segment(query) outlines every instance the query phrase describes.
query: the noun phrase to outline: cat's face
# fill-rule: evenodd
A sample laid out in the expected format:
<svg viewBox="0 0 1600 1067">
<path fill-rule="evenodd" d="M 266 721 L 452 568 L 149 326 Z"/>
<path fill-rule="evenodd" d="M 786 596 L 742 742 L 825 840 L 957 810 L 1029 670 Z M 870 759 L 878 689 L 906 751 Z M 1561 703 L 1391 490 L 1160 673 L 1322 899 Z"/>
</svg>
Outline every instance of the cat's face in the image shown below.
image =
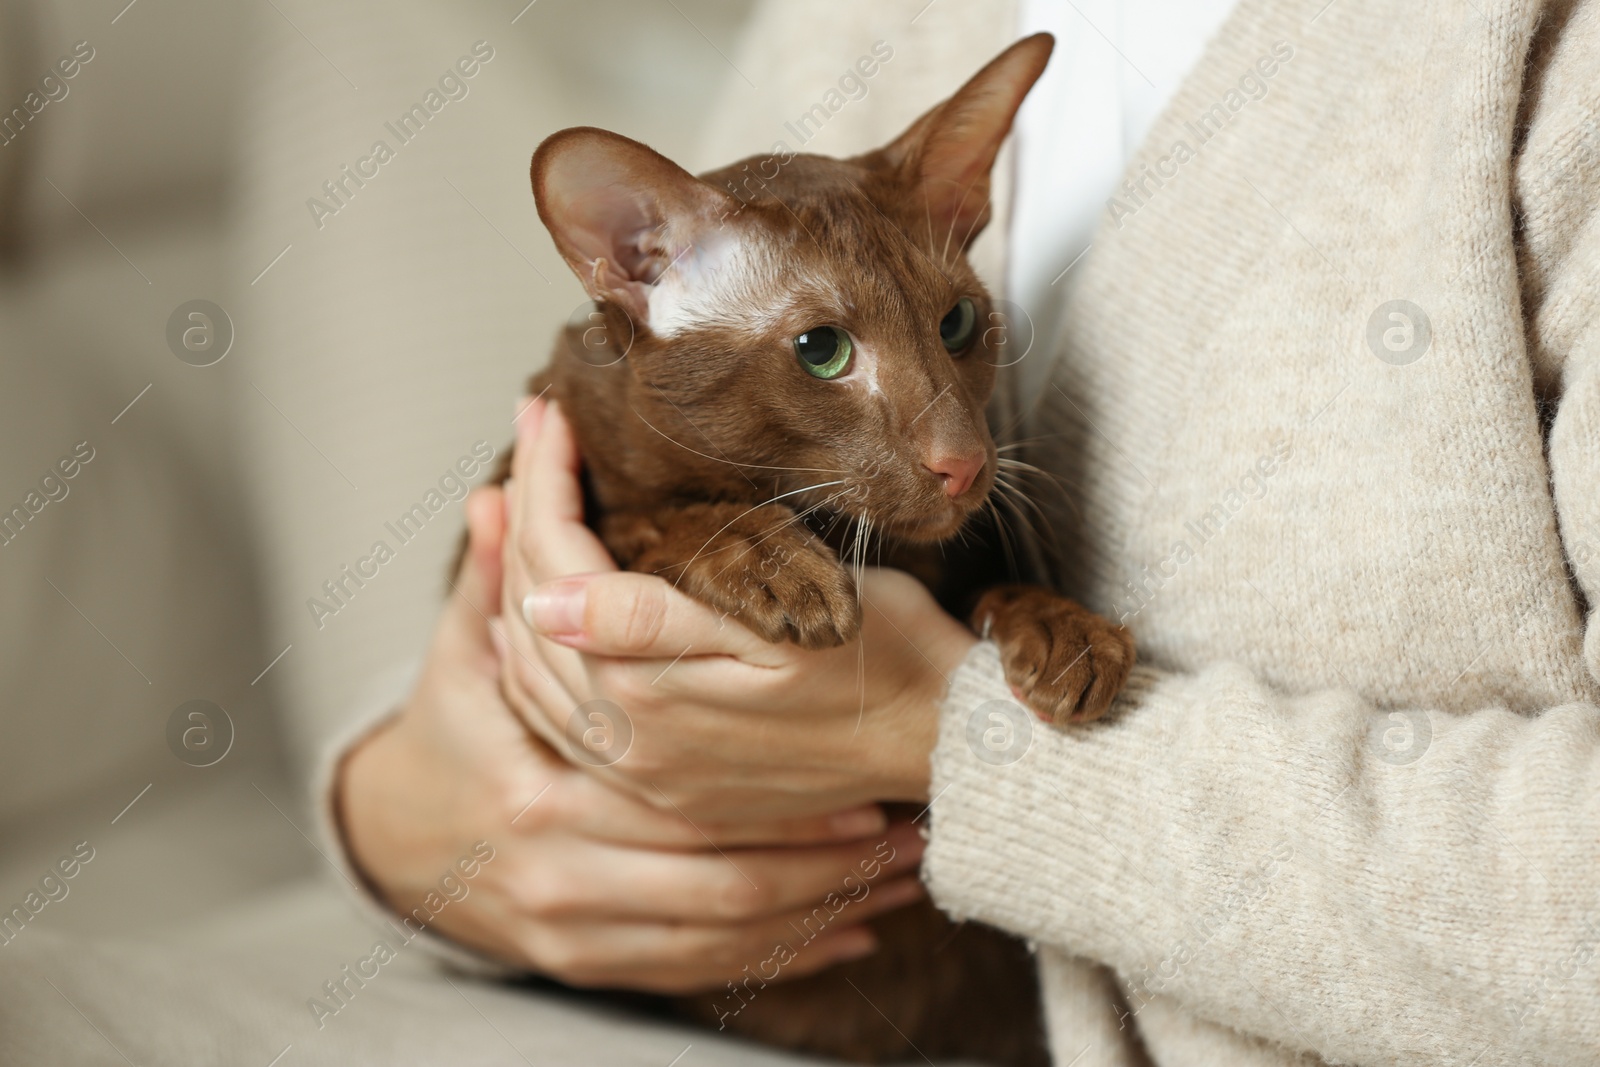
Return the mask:
<svg viewBox="0 0 1600 1067">
<path fill-rule="evenodd" d="M 914 540 L 948 539 L 986 499 L 993 485 L 996 453 L 985 419 L 1003 331 L 992 327 L 990 297 L 963 256 L 964 240 L 904 211 L 907 191 L 894 176 L 859 162 L 795 156 L 719 229 L 708 234 L 657 280 L 649 296 L 648 323 L 628 357 L 639 380 L 700 428 L 698 448 L 711 441 L 729 460 L 745 465 L 754 482 L 789 494 L 796 510 L 814 507 L 869 520 L 876 530 Z M 714 187 L 743 177 L 743 163 L 703 176 Z"/>
<path fill-rule="evenodd" d="M 868 521 L 875 530 L 913 541 L 947 540 L 986 500 L 995 481 L 996 451 L 984 417 L 1005 335 L 964 251 L 989 218 L 988 173 L 1017 107 L 1049 57 L 1049 38 L 1031 38 L 1014 46 L 888 146 L 850 160 L 797 156 L 756 158 L 694 178 L 642 145 L 599 130 L 567 130 L 545 142 L 534 159 L 534 185 L 541 213 L 569 262 L 610 317 L 626 316 L 634 341 L 626 356 L 634 413 L 685 449 L 683 474 L 703 473 L 707 486 Z"/>
</svg>

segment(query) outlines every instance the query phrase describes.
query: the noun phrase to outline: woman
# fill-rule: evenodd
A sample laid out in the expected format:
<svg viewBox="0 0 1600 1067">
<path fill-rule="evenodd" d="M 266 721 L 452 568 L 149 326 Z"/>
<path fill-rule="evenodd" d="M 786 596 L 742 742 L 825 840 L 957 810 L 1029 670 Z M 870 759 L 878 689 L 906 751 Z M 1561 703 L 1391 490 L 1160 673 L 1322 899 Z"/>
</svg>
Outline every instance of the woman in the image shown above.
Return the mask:
<svg viewBox="0 0 1600 1067">
<path fill-rule="evenodd" d="M 763 644 L 649 576 L 618 574 L 581 521 L 576 457 L 559 411 L 536 404 L 520 418 L 514 487 L 474 498 L 472 564 L 407 709 L 350 755 L 337 789 L 357 864 L 398 905 L 439 866 L 387 801 L 400 793 L 463 796 L 455 783 L 495 782 L 481 808 L 434 820 L 438 841 L 453 841 L 556 780 L 563 807 L 526 838 L 534 904 L 508 895 L 444 932 L 499 958 L 575 981 L 665 990 L 708 986 L 850 860 L 850 846 L 804 844 L 854 829 L 817 820 L 844 811 L 869 834 L 874 801 L 917 799 L 931 805 L 923 880 L 945 910 L 1006 928 L 1037 943 L 1057 1062 L 1104 1063 L 1590 1063 L 1600 1038 L 1595 816 L 1600 815 L 1600 637 L 1583 620 L 1599 586 L 1600 331 L 1597 327 L 1600 9 L 1584 2 L 1412 5 L 1241 0 L 1134 154 L 1060 311 L 1062 326 L 1033 420 L 1030 459 L 1071 487 L 1069 503 L 1048 495 L 1051 573 L 1063 590 L 1130 626 L 1143 663 L 1107 722 L 1079 730 L 1038 729 L 998 761 L 967 742 L 975 712 L 1010 697 L 995 654 L 899 575 L 868 578 L 864 703 L 853 648 L 817 653 Z M 538 762 L 496 703 L 487 616 L 502 606 L 504 674 L 516 714 L 543 736 L 559 739 L 573 708 L 593 698 L 625 707 L 634 735 L 628 759 L 578 769 Z M 894 48 L 917 79 L 947 88 L 1013 35 L 1009 8 L 985 2 L 947 13 L 936 37 L 901 19 Z M 889 16 L 840 4 L 763 10 L 737 65 L 798 86 L 808 33 L 871 41 Z M 647 871 L 634 865 L 701 832 L 718 845 L 761 841 L 759 888 L 748 893 L 705 852 Z M 764 139 L 771 107 L 754 93 L 730 101 L 714 126 L 743 153 Z M 582 878 L 612 861 L 663 888 L 608 897 Z M 865 139 L 884 139 L 905 116 L 862 106 L 835 119 Z M 840 932 L 814 966 L 872 948 L 860 930 Z M 1051 178 L 1029 170 L 1024 119 L 1023 204 Z M 923 102 L 941 94 L 902 80 L 893 91 Z M 562 863 L 557 842 L 597 858 Z"/>
</svg>

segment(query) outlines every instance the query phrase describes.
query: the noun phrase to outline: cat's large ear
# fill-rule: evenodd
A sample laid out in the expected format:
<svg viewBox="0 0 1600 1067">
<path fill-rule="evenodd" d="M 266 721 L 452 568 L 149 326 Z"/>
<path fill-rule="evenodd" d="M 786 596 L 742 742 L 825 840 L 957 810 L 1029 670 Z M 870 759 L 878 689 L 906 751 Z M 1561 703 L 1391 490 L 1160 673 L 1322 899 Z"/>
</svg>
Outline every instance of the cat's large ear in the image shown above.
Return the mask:
<svg viewBox="0 0 1600 1067">
<path fill-rule="evenodd" d="M 990 220 L 990 173 L 1001 146 L 1027 93 L 1044 71 L 1054 46 L 1054 36 L 1041 32 L 1016 42 L 984 67 L 949 98 L 923 115 L 903 135 L 862 161 L 894 168 L 913 192 L 913 200 L 924 208 L 936 232 L 948 234 L 964 248 Z"/>
<path fill-rule="evenodd" d="M 712 232 L 730 209 L 731 199 L 647 146 L 609 131 L 581 127 L 563 130 L 542 141 L 531 161 L 531 179 L 539 215 L 554 239 L 558 250 L 593 299 L 618 304 L 639 324 L 648 324 L 649 293 L 665 271 L 685 252 Z"/>
</svg>

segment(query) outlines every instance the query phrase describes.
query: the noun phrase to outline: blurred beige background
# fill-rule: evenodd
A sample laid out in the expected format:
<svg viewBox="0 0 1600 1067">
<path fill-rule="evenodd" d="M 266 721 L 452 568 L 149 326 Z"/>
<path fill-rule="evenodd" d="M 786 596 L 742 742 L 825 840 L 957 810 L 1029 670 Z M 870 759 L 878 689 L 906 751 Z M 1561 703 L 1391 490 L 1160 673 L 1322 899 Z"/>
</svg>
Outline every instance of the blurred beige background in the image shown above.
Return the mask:
<svg viewBox="0 0 1600 1067">
<path fill-rule="evenodd" d="M 9 114 L 81 40 L 94 55 L 0 150 L 0 512 L 21 504 L 62 456 L 87 441 L 95 456 L 0 552 L 0 902 L 19 900 L 53 861 L 88 839 L 95 861 L 34 924 L 54 932 L 133 937 L 200 927 L 207 912 L 318 872 L 303 784 L 316 739 L 386 668 L 414 657 L 426 635 L 462 518 L 455 501 L 320 630 L 305 604 L 481 439 L 503 449 L 509 437 L 510 400 L 582 293 L 556 257 L 533 210 L 525 164 L 537 140 L 563 125 L 602 124 L 689 159 L 711 97 L 726 77 L 747 5 L 706 0 L 372 3 L 8 0 L 0 4 L 0 106 Z M 356 160 L 478 40 L 494 53 L 456 98 L 319 229 L 305 202 Z M 227 757 L 205 769 L 179 762 L 165 738 L 172 710 L 194 698 L 222 706 L 237 730 Z M 165 340 L 168 315 L 193 298 L 221 304 L 236 331 L 228 356 L 208 368 L 180 362 Z M 384 374 L 383 331 L 430 345 L 438 361 L 418 373 Z"/>
</svg>

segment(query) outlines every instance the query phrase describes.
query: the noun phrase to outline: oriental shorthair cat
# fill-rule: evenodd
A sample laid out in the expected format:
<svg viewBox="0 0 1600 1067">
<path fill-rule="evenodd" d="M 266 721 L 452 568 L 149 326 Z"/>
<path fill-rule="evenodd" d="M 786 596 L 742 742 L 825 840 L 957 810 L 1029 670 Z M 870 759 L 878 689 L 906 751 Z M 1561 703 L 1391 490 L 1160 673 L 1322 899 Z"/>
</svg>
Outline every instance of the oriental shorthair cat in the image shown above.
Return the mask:
<svg viewBox="0 0 1600 1067">
<path fill-rule="evenodd" d="M 984 417 L 1005 347 L 991 297 L 966 260 L 966 249 L 990 219 L 990 171 L 1022 100 L 1047 65 L 1054 40 L 1043 33 L 1017 42 L 887 145 L 848 159 L 786 153 L 747 160 L 696 177 L 643 144 L 596 128 L 563 129 L 538 146 L 530 170 L 538 211 L 562 256 L 596 303 L 595 327 L 569 327 L 550 364 L 529 386 L 559 401 L 582 446 L 590 522 L 623 568 L 660 575 L 769 640 L 818 649 L 854 641 L 862 624 L 856 570 L 868 558 L 912 573 L 998 647 L 1013 694 L 1042 720 L 1061 726 L 1105 713 L 1133 666 L 1133 643 L 1121 628 L 1045 588 L 1007 583 L 1001 501 L 1005 473 L 1022 466 L 998 450 Z M 1044 1063 L 1036 980 L 1026 946 L 985 926 L 952 924 L 925 901 L 872 921 L 881 950 L 816 976 L 785 982 L 772 960 L 758 961 L 727 989 L 675 999 L 683 1014 L 754 1039 L 862 1062 L 962 1056 L 986 1063 Z"/>
</svg>

